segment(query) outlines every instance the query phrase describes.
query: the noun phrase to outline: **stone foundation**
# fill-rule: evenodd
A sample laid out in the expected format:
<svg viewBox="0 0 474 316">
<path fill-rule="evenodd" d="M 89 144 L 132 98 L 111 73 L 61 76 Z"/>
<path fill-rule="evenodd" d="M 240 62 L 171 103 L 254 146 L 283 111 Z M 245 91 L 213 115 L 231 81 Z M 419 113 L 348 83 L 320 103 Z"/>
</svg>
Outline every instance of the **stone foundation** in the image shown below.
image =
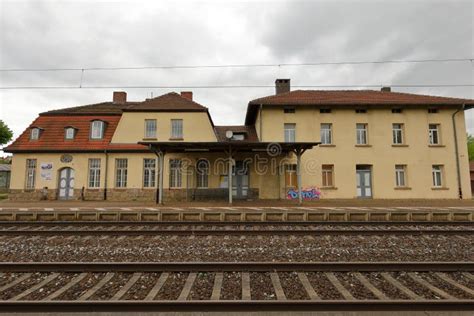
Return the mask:
<svg viewBox="0 0 474 316">
<path fill-rule="evenodd" d="M 112 201 L 156 201 L 156 189 L 119 189 L 115 188 L 113 189 L 107 189 L 107 200 Z"/>
<path fill-rule="evenodd" d="M 222 201 L 228 199 L 228 190 L 224 188 L 210 188 L 208 189 L 164 189 L 163 196 L 164 202 L 209 201 Z M 120 189 L 115 188 L 111 189 L 107 189 L 107 201 L 156 201 L 156 188 L 152 189 Z M 9 194 L 9 200 L 14 201 L 27 201 L 54 200 L 58 200 L 58 193 L 57 189 L 23 190 L 10 189 Z M 104 189 L 74 189 L 74 196 L 71 200 L 100 201 L 104 199 Z M 259 198 L 259 189 L 249 189 L 247 199 L 252 200 Z"/>
</svg>

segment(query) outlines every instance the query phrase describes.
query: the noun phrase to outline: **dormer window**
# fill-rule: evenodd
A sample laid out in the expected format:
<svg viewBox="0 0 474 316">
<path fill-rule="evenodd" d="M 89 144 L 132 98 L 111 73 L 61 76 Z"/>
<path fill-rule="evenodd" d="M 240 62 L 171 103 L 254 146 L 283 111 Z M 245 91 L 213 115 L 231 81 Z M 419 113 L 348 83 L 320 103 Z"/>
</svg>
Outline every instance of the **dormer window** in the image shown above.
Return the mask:
<svg viewBox="0 0 474 316">
<path fill-rule="evenodd" d="M 41 129 L 36 127 L 35 127 L 31 129 L 30 140 L 38 140 L 40 135 Z"/>
<path fill-rule="evenodd" d="M 72 127 L 66 127 L 65 130 L 65 139 L 68 140 L 73 140 L 75 136 L 76 129 Z"/>
<path fill-rule="evenodd" d="M 104 121 L 96 120 L 91 122 L 91 131 L 90 135 L 91 139 L 102 139 L 104 134 L 105 127 L 105 123 Z"/>
</svg>

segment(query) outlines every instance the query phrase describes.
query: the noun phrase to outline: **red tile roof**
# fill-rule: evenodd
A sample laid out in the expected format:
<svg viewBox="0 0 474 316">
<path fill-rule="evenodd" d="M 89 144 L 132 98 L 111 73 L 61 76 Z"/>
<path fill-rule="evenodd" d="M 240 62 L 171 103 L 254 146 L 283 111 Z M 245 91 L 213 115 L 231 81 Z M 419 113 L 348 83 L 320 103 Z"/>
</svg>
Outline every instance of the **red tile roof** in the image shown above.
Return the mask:
<svg viewBox="0 0 474 316">
<path fill-rule="evenodd" d="M 91 151 L 104 150 L 108 147 L 121 116 L 107 115 L 82 115 L 71 118 L 71 116 L 57 115 L 51 116 L 41 115 L 9 146 L 3 149 L 6 152 L 37 151 Z M 107 122 L 103 140 L 90 140 L 90 123 L 94 120 L 101 120 Z M 71 125 L 77 129 L 74 140 L 65 140 L 64 136 L 66 127 Z M 30 132 L 32 127 L 38 127 L 43 129 L 38 140 L 30 140 Z"/>
<path fill-rule="evenodd" d="M 172 112 L 181 111 L 185 111 L 187 112 L 192 111 L 205 112 L 209 110 L 207 108 L 175 92 L 171 92 L 152 99 L 148 99 L 143 102 L 137 103 L 128 107 L 124 108 L 124 111 L 145 111 L 143 112 L 166 111 Z"/>
<path fill-rule="evenodd" d="M 273 95 L 253 100 L 248 104 L 298 105 L 302 104 L 311 105 L 365 105 L 369 104 L 380 105 L 384 104 L 391 105 L 451 105 L 470 104 L 474 105 L 474 100 L 456 98 L 433 96 L 396 92 L 390 92 L 370 90 L 296 90 L 290 92 Z"/>
<path fill-rule="evenodd" d="M 257 111 L 259 105 L 307 105 L 326 106 L 337 105 L 356 106 L 379 105 L 395 106 L 410 105 L 460 105 L 464 104 L 474 106 L 474 100 L 467 99 L 433 96 L 406 93 L 370 90 L 297 90 L 293 91 L 264 97 L 250 101 L 248 105 L 245 125 L 254 125 Z"/>
</svg>

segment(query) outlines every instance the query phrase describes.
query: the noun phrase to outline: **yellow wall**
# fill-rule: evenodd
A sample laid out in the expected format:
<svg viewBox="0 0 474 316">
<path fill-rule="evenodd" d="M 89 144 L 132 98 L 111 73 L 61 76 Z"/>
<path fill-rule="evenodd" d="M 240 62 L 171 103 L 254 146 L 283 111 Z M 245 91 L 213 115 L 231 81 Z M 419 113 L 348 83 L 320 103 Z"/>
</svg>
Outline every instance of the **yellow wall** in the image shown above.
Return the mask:
<svg viewBox="0 0 474 316">
<path fill-rule="evenodd" d="M 212 142 L 217 140 L 210 121 L 206 112 L 154 112 L 146 113 L 124 112 L 122 116 L 112 139 L 112 143 L 135 143 L 144 140 L 145 134 L 145 119 L 157 119 L 157 136 L 156 141 L 163 142 L 170 141 L 171 133 L 171 119 L 183 119 L 183 135 L 184 141 L 191 142 Z"/>
<path fill-rule="evenodd" d="M 263 108 L 263 123 L 261 140 L 267 142 L 284 140 L 284 123 L 296 123 L 296 142 L 320 141 L 320 123 L 332 123 L 333 139 L 333 147 L 316 147 L 303 155 L 302 183 L 304 187 L 316 186 L 321 188 L 321 164 L 334 164 L 336 189 L 323 190 L 323 198 L 356 198 L 356 164 L 372 164 L 373 198 L 458 198 L 454 140 L 451 116 L 455 109 L 442 109 L 437 114 L 428 114 L 427 109 L 404 109 L 401 114 L 393 114 L 390 109 L 369 109 L 366 114 L 356 114 L 354 109 L 333 109 L 331 113 L 323 114 L 315 107 L 297 107 L 295 114 L 284 114 L 282 107 L 267 106 Z M 460 112 L 456 115 L 463 196 L 465 198 L 471 198 L 464 112 Z M 395 173 L 394 169 L 396 164 L 406 164 L 409 189 L 403 190 L 395 189 Z M 444 164 L 445 188 L 433 190 L 431 168 L 432 164 Z M 441 147 L 428 147 L 428 123 L 437 123 L 441 125 Z M 392 147 L 392 123 L 404 123 L 404 139 L 407 147 Z M 356 147 L 356 123 L 368 123 L 368 147 Z"/>
</svg>

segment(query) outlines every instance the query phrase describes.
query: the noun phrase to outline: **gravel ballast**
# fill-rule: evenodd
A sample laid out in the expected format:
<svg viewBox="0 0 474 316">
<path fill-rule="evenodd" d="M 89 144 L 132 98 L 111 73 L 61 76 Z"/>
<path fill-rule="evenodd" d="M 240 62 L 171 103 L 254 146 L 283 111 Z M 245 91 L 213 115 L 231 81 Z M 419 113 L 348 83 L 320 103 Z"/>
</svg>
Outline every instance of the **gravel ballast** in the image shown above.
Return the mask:
<svg viewBox="0 0 474 316">
<path fill-rule="evenodd" d="M 474 236 L 449 236 L 437 235 L 415 236 L 398 236 L 382 234 L 374 236 L 260 236 L 199 236 L 145 236 L 141 238 L 121 236 L 72 236 L 67 238 L 57 237 L 8 237 L 0 240 L 1 261 L 45 262 L 50 261 L 75 261 L 82 262 L 89 261 L 100 262 L 105 261 L 118 262 L 159 261 L 163 262 L 194 261 L 277 261 L 287 262 L 300 261 L 308 262 L 333 261 L 474 261 L 474 253 L 471 246 L 474 242 Z"/>
</svg>

